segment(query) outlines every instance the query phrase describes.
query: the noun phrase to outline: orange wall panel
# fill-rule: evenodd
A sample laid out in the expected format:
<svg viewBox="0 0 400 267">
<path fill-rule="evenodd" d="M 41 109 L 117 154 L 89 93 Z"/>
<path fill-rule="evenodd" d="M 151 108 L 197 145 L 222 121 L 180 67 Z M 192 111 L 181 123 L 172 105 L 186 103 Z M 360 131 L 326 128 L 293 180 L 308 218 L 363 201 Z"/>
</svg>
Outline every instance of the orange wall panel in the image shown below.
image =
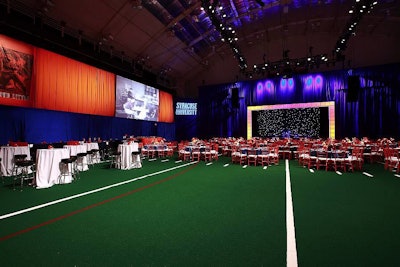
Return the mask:
<svg viewBox="0 0 400 267">
<path fill-rule="evenodd" d="M 34 68 L 35 70 L 35 88 L 34 107 L 38 108 L 71 112 L 89 114 L 108 116 L 114 116 L 115 102 L 115 74 L 88 65 L 43 49 L 37 48 L 35 54 Z"/>
</svg>

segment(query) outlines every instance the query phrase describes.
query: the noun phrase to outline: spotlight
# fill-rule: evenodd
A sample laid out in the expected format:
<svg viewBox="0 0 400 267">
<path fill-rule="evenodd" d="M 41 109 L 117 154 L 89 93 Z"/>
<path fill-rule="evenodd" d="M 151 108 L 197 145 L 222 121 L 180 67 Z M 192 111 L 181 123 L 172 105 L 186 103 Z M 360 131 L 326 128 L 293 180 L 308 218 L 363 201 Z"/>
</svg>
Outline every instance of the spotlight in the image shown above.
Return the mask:
<svg viewBox="0 0 400 267">
<path fill-rule="evenodd" d="M 263 1 L 259 0 L 255 0 L 257 4 L 258 4 L 262 7 L 264 7 L 265 3 L 264 5 Z"/>
</svg>

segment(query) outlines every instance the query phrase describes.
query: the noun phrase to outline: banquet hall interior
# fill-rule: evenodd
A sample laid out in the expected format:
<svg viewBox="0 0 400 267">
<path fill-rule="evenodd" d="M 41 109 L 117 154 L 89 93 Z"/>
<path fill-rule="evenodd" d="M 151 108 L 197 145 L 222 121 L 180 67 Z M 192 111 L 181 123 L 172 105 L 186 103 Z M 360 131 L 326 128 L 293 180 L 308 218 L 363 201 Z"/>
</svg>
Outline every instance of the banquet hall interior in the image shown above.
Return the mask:
<svg viewBox="0 0 400 267">
<path fill-rule="evenodd" d="M 393 0 L 72 0 L 0 0 L 0 200 L 0 256 L 9 266 L 164 266 L 398 266 L 400 262 L 395 249 L 400 243 L 399 187 L 400 169 L 400 2 Z"/>
</svg>

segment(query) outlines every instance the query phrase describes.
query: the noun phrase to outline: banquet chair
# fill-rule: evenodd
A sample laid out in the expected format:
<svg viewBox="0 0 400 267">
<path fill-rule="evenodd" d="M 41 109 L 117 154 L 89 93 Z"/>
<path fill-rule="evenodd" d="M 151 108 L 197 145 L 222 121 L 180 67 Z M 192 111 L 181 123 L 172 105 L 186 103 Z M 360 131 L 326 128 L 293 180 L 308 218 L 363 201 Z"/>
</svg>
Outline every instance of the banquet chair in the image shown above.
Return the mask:
<svg viewBox="0 0 400 267">
<path fill-rule="evenodd" d="M 157 146 L 152 145 L 148 145 L 147 150 L 148 150 L 147 155 L 148 153 L 148 158 L 151 159 L 156 157 L 157 155 Z"/>
<path fill-rule="evenodd" d="M 110 146 L 105 142 L 100 142 L 98 143 L 99 147 L 100 160 L 103 161 L 104 161 L 109 158 Z"/>
<path fill-rule="evenodd" d="M 399 153 L 393 148 L 386 148 L 384 149 L 384 153 L 385 163 L 384 168 L 389 170 L 390 171 L 396 169 L 396 171 L 398 171 L 399 155 Z"/>
<path fill-rule="evenodd" d="M 77 176 L 76 170 L 77 170 L 74 165 L 75 165 L 77 158 L 78 157 L 69 157 L 71 158 L 66 158 L 61 160 L 60 165 L 60 174 L 58 178 L 58 184 L 66 183 L 65 182 L 65 178 L 69 176 L 70 176 L 74 179 L 71 180 L 76 180 L 76 174 Z"/>
<path fill-rule="evenodd" d="M 304 166 L 308 166 L 310 158 L 310 150 L 306 148 L 304 148 L 298 151 L 298 159 L 299 165 Z"/>
<path fill-rule="evenodd" d="M 131 166 L 134 168 L 140 168 L 142 167 L 142 163 L 141 152 L 140 150 L 138 151 L 134 151 L 131 153 L 132 157 L 132 161 Z"/>
<path fill-rule="evenodd" d="M 353 150 L 354 157 L 354 161 L 353 161 L 355 168 L 355 169 L 362 170 L 364 162 L 363 152 L 362 148 L 358 148 L 358 149 Z"/>
<path fill-rule="evenodd" d="M 17 180 L 18 181 L 19 179 L 20 185 L 21 192 L 24 184 L 24 181 L 31 180 L 33 180 L 35 176 L 35 164 L 33 160 L 28 160 L 24 159 L 26 160 L 21 160 L 16 162 L 15 164 L 20 171 L 20 173 L 15 176 L 14 177 L 14 191 Z"/>
<path fill-rule="evenodd" d="M 269 155 L 268 157 L 269 151 L 265 148 L 261 149 L 260 155 L 259 153 L 257 156 L 257 164 L 259 164 L 263 166 L 265 165 L 268 166 L 269 164 Z"/>
<path fill-rule="evenodd" d="M 326 166 L 328 158 L 328 154 L 326 150 L 318 150 L 317 152 L 317 156 L 316 169 L 319 170 L 321 166 L 327 167 Z"/>
<path fill-rule="evenodd" d="M 345 159 L 345 161 L 346 169 L 350 171 L 350 170 L 353 171 L 357 169 L 360 170 L 362 170 L 362 166 L 364 161 L 363 158 L 363 150 L 358 148 L 354 148 L 352 151 L 350 156 Z"/>
<path fill-rule="evenodd" d="M 111 154 L 110 168 L 121 168 L 121 155 L 122 153 L 118 151 L 113 151 Z"/>
<path fill-rule="evenodd" d="M 190 161 L 191 157 L 191 152 L 189 147 L 181 147 L 181 149 L 179 149 L 178 154 L 178 158 L 184 161 Z"/>
<path fill-rule="evenodd" d="M 204 150 L 204 151 L 201 152 L 201 156 L 204 160 L 205 161 L 210 161 L 212 160 L 212 156 L 211 149 L 210 147 L 206 147 Z"/>
<path fill-rule="evenodd" d="M 90 158 L 91 156 L 91 160 L 90 160 L 92 164 L 92 165 L 96 163 L 99 163 L 101 157 L 100 156 L 100 150 L 98 149 L 92 149 L 91 151 Z"/>
<path fill-rule="evenodd" d="M 316 169 L 318 160 L 317 153 L 316 151 L 311 151 L 310 149 L 310 154 L 308 162 L 308 169 L 310 169 L 314 167 L 315 167 Z"/>
<path fill-rule="evenodd" d="M 325 163 L 325 169 L 326 171 L 331 170 L 337 171 L 337 160 L 338 160 L 336 152 L 331 152 L 330 156 L 327 156 Z"/>
<path fill-rule="evenodd" d="M 268 156 L 269 165 L 270 164 L 278 165 L 279 163 L 279 147 L 277 146 L 273 147 L 271 147 Z"/>
<path fill-rule="evenodd" d="M 192 161 L 200 161 L 201 157 L 201 155 L 200 148 L 196 147 L 195 146 L 192 150 Z"/>
<path fill-rule="evenodd" d="M 141 153 L 143 158 L 144 158 L 148 157 L 149 153 L 148 155 L 148 145 L 144 145 L 142 148 Z"/>
<path fill-rule="evenodd" d="M 292 154 L 290 148 L 291 147 L 283 146 L 285 147 L 280 147 L 283 149 L 279 151 L 280 154 L 282 159 L 289 159 L 289 161 L 292 157 Z"/>
<path fill-rule="evenodd" d="M 86 152 L 87 156 L 87 164 L 89 168 L 92 166 L 93 166 L 93 160 L 92 162 L 93 156 L 93 152 L 90 150 L 89 150 Z"/>
<path fill-rule="evenodd" d="M 2 179 L 3 184 L 4 182 L 5 176 L 4 175 L 1 166 L 0 168 L 0 176 Z M 2 158 L 0 158 L 0 167 L 2 163 Z"/>
<path fill-rule="evenodd" d="M 167 149 L 167 155 L 165 156 L 169 157 L 173 157 L 174 156 L 175 148 L 174 146 L 168 146 Z"/>
<path fill-rule="evenodd" d="M 223 147 L 222 150 L 222 154 L 225 156 L 231 156 L 232 151 L 232 147 L 228 145 L 227 145 Z"/>
<path fill-rule="evenodd" d="M 164 146 L 158 146 L 157 151 L 159 159 L 160 158 L 165 158 L 167 155 L 168 149 L 167 145 L 162 145 Z"/>
<path fill-rule="evenodd" d="M 340 170 L 346 172 L 346 166 L 347 152 L 345 151 L 338 151 L 337 153 L 336 151 L 335 166 L 335 171 Z"/>
<path fill-rule="evenodd" d="M 219 154 L 219 146 L 218 144 L 214 144 L 212 147 L 211 152 L 210 150 L 211 154 L 211 160 L 218 160 Z"/>
<path fill-rule="evenodd" d="M 246 148 L 240 148 L 239 151 L 240 151 L 239 158 L 239 163 L 240 165 L 244 165 L 247 164 L 247 155 L 248 149 Z"/>
<path fill-rule="evenodd" d="M 76 166 L 79 171 L 81 171 L 85 170 L 85 166 L 89 167 L 88 166 L 87 157 L 88 154 L 84 152 L 80 153 L 77 153 L 77 155 Z"/>
<path fill-rule="evenodd" d="M 26 160 L 27 159 L 27 155 L 25 154 L 15 154 L 13 158 L 13 167 L 12 174 L 13 176 L 17 176 L 22 170 L 23 167 L 18 164 L 18 163 Z"/>
<path fill-rule="evenodd" d="M 231 159 L 232 163 L 240 163 L 240 150 L 239 152 L 238 147 L 237 149 L 236 147 L 232 149 L 231 154 Z"/>
<path fill-rule="evenodd" d="M 247 152 L 247 163 L 250 167 L 251 164 L 254 164 L 255 167 L 257 164 L 257 151 L 254 149 L 248 149 Z"/>
</svg>

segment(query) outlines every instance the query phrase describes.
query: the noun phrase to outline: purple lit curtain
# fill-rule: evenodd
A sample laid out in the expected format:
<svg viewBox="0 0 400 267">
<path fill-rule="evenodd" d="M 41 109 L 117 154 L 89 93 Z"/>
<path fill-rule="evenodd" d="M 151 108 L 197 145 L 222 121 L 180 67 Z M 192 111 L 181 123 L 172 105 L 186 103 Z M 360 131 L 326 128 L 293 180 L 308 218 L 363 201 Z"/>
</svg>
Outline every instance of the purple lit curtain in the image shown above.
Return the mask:
<svg viewBox="0 0 400 267">
<path fill-rule="evenodd" d="M 371 138 L 389 137 L 400 138 L 400 104 L 399 100 L 400 76 L 400 64 L 394 64 L 367 68 L 295 75 L 290 78 L 284 79 L 277 77 L 227 84 L 204 86 L 199 89 L 199 115 L 198 136 L 205 138 L 217 136 L 247 136 L 247 106 L 299 103 L 335 101 L 336 138 L 353 137 L 362 137 L 367 136 Z M 354 101 L 349 101 L 349 84 L 348 80 L 350 76 L 359 76 L 360 86 Z M 234 108 L 232 104 L 231 93 L 233 87 L 239 88 L 239 108 Z"/>
</svg>

